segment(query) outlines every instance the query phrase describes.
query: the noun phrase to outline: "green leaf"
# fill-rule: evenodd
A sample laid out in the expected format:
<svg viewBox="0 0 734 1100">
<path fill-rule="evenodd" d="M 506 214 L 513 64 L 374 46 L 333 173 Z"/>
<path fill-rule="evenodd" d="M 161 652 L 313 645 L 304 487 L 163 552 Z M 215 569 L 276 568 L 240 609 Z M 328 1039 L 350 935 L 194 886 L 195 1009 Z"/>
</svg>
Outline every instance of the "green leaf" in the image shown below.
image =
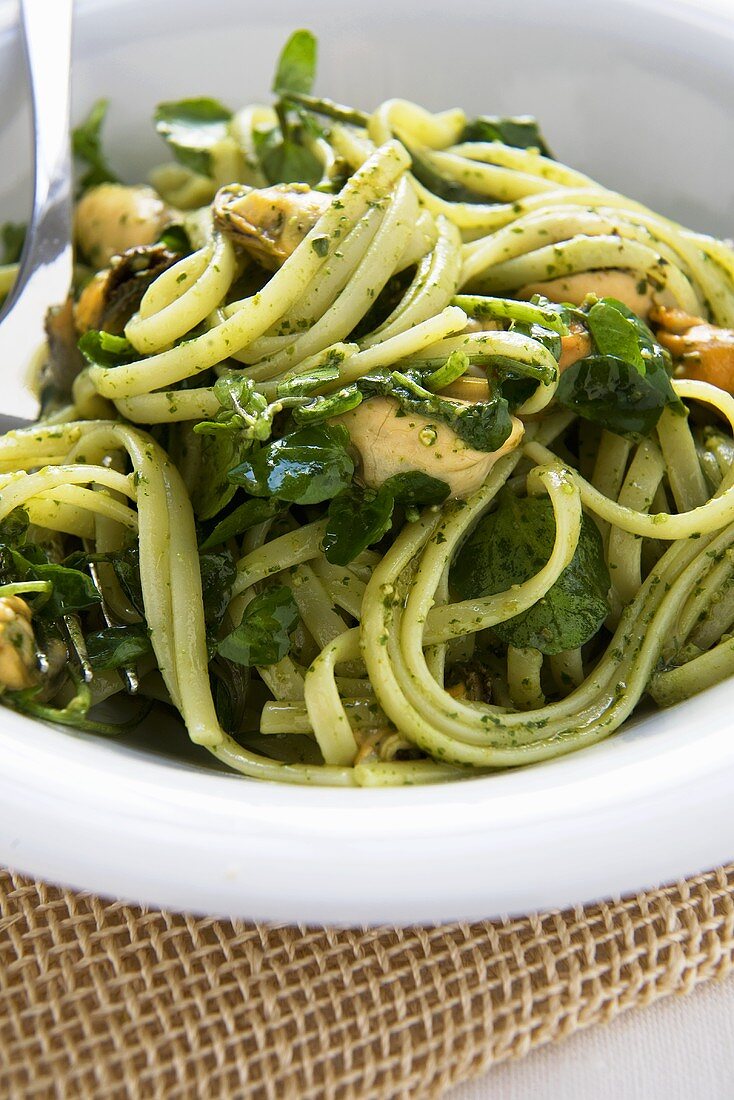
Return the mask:
<svg viewBox="0 0 734 1100">
<path fill-rule="evenodd" d="M 161 244 L 170 251 L 175 253 L 179 253 L 184 256 L 189 254 L 193 251 L 190 239 L 187 231 L 184 225 L 179 223 L 174 223 L 166 227 L 159 238 L 158 243 Z"/>
<path fill-rule="evenodd" d="M 357 407 L 362 401 L 362 396 L 356 384 L 330 394 L 316 396 L 305 404 L 293 409 L 293 416 L 297 423 L 314 423 L 336 417 Z"/>
<path fill-rule="evenodd" d="M 51 581 L 53 587 L 50 598 L 39 611 L 42 616 L 54 619 L 67 614 L 94 606 L 99 602 L 100 597 L 90 577 L 80 571 L 53 564 L 35 565 L 31 571 L 34 579 Z"/>
<path fill-rule="evenodd" d="M 2 256 L 0 260 L 0 264 L 7 265 L 17 263 L 21 255 L 27 230 L 27 226 L 23 223 L 6 222 L 0 231 L 0 239 L 2 243 Z"/>
<path fill-rule="evenodd" d="M 238 431 L 226 431 L 211 435 L 204 434 L 201 438 L 201 453 L 198 477 L 190 492 L 193 507 L 197 518 L 203 521 L 211 519 L 230 503 L 236 491 L 236 487 L 229 477 L 230 470 L 240 462 L 251 445 Z"/>
<path fill-rule="evenodd" d="M 17 548 L 22 548 L 25 544 L 30 521 L 26 509 L 22 506 L 16 506 L 0 523 L 0 544 Z"/>
<path fill-rule="evenodd" d="M 550 330 L 561 336 L 567 335 L 569 331 L 568 323 L 570 319 L 568 309 L 564 305 L 553 302 L 539 294 L 534 295 L 529 302 L 483 295 L 459 294 L 452 298 L 450 304 L 458 306 L 473 318 L 516 322 Z"/>
<path fill-rule="evenodd" d="M 420 471 L 410 471 L 394 475 L 384 482 L 383 487 L 388 490 L 397 502 L 407 506 L 424 506 L 441 504 L 448 496 L 450 492 L 450 486 L 445 482 Z"/>
<path fill-rule="evenodd" d="M 229 472 L 231 481 L 243 485 L 252 496 L 269 496 L 299 504 L 315 504 L 330 499 L 350 484 L 354 469 L 354 464 L 348 452 L 349 434 L 342 425 L 308 425 L 250 453 L 244 462 Z"/>
<path fill-rule="evenodd" d="M 147 628 L 143 623 L 111 626 L 85 636 L 88 657 L 93 668 L 100 670 L 115 669 L 132 664 L 153 651 Z"/>
<path fill-rule="evenodd" d="M 204 551 L 221 545 L 230 539 L 237 537 L 251 528 L 272 518 L 281 510 L 282 506 L 276 501 L 271 499 L 253 498 L 246 501 L 233 510 L 230 514 L 218 523 L 202 543 L 200 549 Z"/>
<path fill-rule="evenodd" d="M 93 704 L 90 686 L 82 681 L 76 684 L 76 694 L 63 706 L 55 706 L 43 701 L 45 686 L 43 682 L 37 686 L 23 691 L 6 692 L 3 697 L 5 703 L 15 709 L 51 723 L 67 725 L 77 729 L 107 736 L 115 736 L 139 727 L 153 705 L 153 700 L 142 700 L 142 704 L 129 720 L 112 724 L 89 719 L 87 715 Z"/>
<path fill-rule="evenodd" d="M 392 397 L 396 399 L 402 411 L 417 414 L 446 424 L 457 436 L 474 449 L 490 452 L 500 448 L 512 432 L 512 423 L 507 402 L 498 392 L 493 392 L 489 400 L 468 405 L 461 405 L 432 392 L 424 386 L 422 375 L 416 371 L 403 372 L 383 370 L 362 377 L 355 385 L 365 398 L 378 395 Z"/>
<path fill-rule="evenodd" d="M 134 362 L 140 358 L 140 354 L 125 337 L 112 335 L 104 330 L 88 330 L 80 339 L 77 346 L 89 365 L 107 368 L 112 368 Z"/>
<path fill-rule="evenodd" d="M 475 204 L 486 204 L 487 197 L 466 187 L 455 180 L 442 175 L 430 162 L 426 157 L 413 147 L 409 145 L 408 149 L 412 162 L 411 171 L 417 180 L 432 193 L 445 200 L 451 202 Z"/>
<path fill-rule="evenodd" d="M 80 570 L 48 562 L 41 548 L 36 546 L 25 546 L 23 553 L 8 546 L 1 546 L 0 551 L 0 583 L 7 583 L 28 580 L 49 581 L 52 589 L 49 594 L 33 601 L 34 615 L 49 620 L 58 619 L 65 615 L 94 606 L 100 601 L 100 597 L 89 575 Z"/>
<path fill-rule="evenodd" d="M 93 106 L 85 120 L 72 130 L 72 149 L 75 157 L 87 165 L 87 170 L 80 180 L 80 187 L 82 191 L 105 182 L 117 182 L 118 178 L 110 169 L 103 154 L 101 142 L 101 132 L 107 111 L 109 100 L 100 98 Z"/>
<path fill-rule="evenodd" d="M 354 485 L 335 496 L 329 505 L 327 527 L 323 542 L 326 559 L 333 564 L 346 566 L 369 546 L 379 541 L 390 528 L 394 502 L 393 494 L 385 484 L 379 490 L 363 489 Z"/>
<path fill-rule="evenodd" d="M 464 375 L 470 366 L 470 358 L 458 348 L 447 357 L 444 364 L 429 374 L 424 380 L 425 387 L 434 392 L 440 391 Z"/>
<path fill-rule="evenodd" d="M 139 550 L 136 542 L 109 557 L 116 577 L 122 589 L 137 613 L 144 617 L 144 604 L 139 565 Z"/>
<path fill-rule="evenodd" d="M 268 589 L 253 599 L 246 608 L 241 624 L 218 645 L 218 653 L 234 663 L 249 667 L 274 665 L 289 653 L 290 645 L 290 635 L 295 628 L 299 616 L 298 609 L 289 588 L 281 586 Z"/>
<path fill-rule="evenodd" d="M 160 103 L 156 109 L 154 119 L 157 132 L 168 142 L 177 160 L 193 171 L 206 176 L 211 175 L 211 149 L 228 135 L 231 111 L 214 98 L 199 97 Z"/>
<path fill-rule="evenodd" d="M 315 79 L 317 60 L 317 40 L 310 30 L 301 29 L 295 31 L 289 38 L 284 47 L 279 58 L 272 88 L 273 92 L 279 95 L 285 95 L 289 92 L 304 94 L 310 93 Z"/>
<path fill-rule="evenodd" d="M 217 654 L 211 662 L 209 668 L 212 685 L 212 690 L 217 718 L 224 729 L 231 734 L 241 734 L 246 722 L 247 712 L 246 704 L 250 679 L 250 673 L 248 668 L 232 662 Z"/>
<path fill-rule="evenodd" d="M 254 131 L 254 145 L 263 171 L 269 184 L 300 182 L 315 186 L 321 179 L 324 167 L 314 154 L 297 140 L 298 130 L 290 128 L 285 137 L 277 127 L 265 132 Z"/>
<path fill-rule="evenodd" d="M 483 517 L 455 560 L 450 577 L 452 588 L 461 598 L 474 599 L 502 592 L 531 578 L 545 565 L 551 554 L 555 536 L 555 520 L 552 506 L 546 498 L 518 498 L 506 491 L 495 511 Z M 609 577 L 604 558 L 601 536 L 594 522 L 584 514 L 578 545 L 572 560 L 546 595 L 528 610 L 492 628 L 501 641 L 517 647 L 531 647 L 550 655 L 581 646 L 596 634 L 608 614 Z"/>
<path fill-rule="evenodd" d="M 232 588 L 237 572 L 233 555 L 227 550 L 201 552 L 199 558 L 205 623 L 208 629 L 215 631 L 221 623 L 230 601 Z"/>
<path fill-rule="evenodd" d="M 512 424 L 507 400 L 497 395 L 489 402 L 479 402 L 465 406 L 458 411 L 450 425 L 457 436 L 474 449 L 482 451 L 493 451 L 499 449 L 512 432 Z"/>
<path fill-rule="evenodd" d="M 339 367 L 335 364 L 315 368 L 310 371 L 287 378 L 277 386 L 277 397 L 306 396 L 323 385 L 339 378 Z"/>
<path fill-rule="evenodd" d="M 489 142 L 498 141 L 510 146 L 523 149 L 537 148 L 541 154 L 550 158 L 554 157 L 540 132 L 537 120 L 531 116 L 502 117 L 498 116 L 480 116 L 467 123 L 461 140 L 467 142 Z"/>
<path fill-rule="evenodd" d="M 265 398 L 255 390 L 252 381 L 240 372 L 230 372 L 221 376 L 214 385 L 214 393 L 221 407 L 213 421 L 201 421 L 194 426 L 194 431 L 198 434 L 211 435 L 223 432 L 235 432 L 247 440 L 266 441 L 271 435 L 273 418 L 280 409 L 278 403 L 269 405 Z"/>
<path fill-rule="evenodd" d="M 679 408 L 680 402 L 673 389 L 667 372 L 658 366 L 649 367 L 644 375 L 628 363 L 611 356 L 590 356 L 576 362 L 562 373 L 555 397 L 558 402 L 585 419 L 594 422 L 615 433 L 636 440 L 649 436 L 654 429 L 664 408 L 668 405 Z"/>
<path fill-rule="evenodd" d="M 577 312 L 590 327 L 597 352 L 578 361 L 562 373 L 556 396 L 557 400 L 583 418 L 600 424 L 609 430 L 635 440 L 648 436 L 654 430 L 663 409 L 668 406 L 681 415 L 686 415 L 686 408 L 673 390 L 669 373 L 671 362 L 668 352 L 658 344 L 648 326 L 623 303 L 613 298 L 605 298 Z"/>
<path fill-rule="evenodd" d="M 646 366 L 641 353 L 638 329 L 616 306 L 612 300 L 600 300 L 589 310 L 586 321 L 599 354 L 603 356 L 612 356 L 625 362 L 637 369 L 641 374 L 645 374 Z"/>
</svg>

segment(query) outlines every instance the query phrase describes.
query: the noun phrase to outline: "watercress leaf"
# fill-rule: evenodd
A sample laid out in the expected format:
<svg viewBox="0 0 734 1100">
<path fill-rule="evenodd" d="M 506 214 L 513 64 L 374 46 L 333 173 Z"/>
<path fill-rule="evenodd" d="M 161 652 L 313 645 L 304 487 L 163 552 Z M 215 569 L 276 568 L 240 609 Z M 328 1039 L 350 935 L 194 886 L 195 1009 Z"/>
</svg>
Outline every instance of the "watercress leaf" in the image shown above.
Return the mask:
<svg viewBox="0 0 734 1100">
<path fill-rule="evenodd" d="M 232 662 L 217 654 L 209 665 L 213 696 L 217 717 L 222 727 L 231 734 L 241 733 L 246 721 L 246 707 L 250 676 L 249 668 Z"/>
<path fill-rule="evenodd" d="M 201 456 L 198 475 L 190 489 L 191 500 L 197 519 L 203 521 L 212 519 L 229 504 L 236 492 L 236 486 L 229 478 L 230 471 L 239 464 L 252 445 L 244 438 L 239 430 L 235 429 L 214 434 L 201 434 Z"/>
<path fill-rule="evenodd" d="M 284 585 L 267 589 L 252 600 L 246 608 L 240 625 L 218 644 L 218 653 L 234 663 L 250 667 L 273 665 L 286 656 L 290 648 L 290 635 L 295 628 L 299 615 L 297 606 L 289 588 Z"/>
<path fill-rule="evenodd" d="M 28 514 L 24 507 L 18 506 L 11 511 L 0 524 L 0 544 L 22 549 L 26 541 L 28 527 L 30 522 Z"/>
<path fill-rule="evenodd" d="M 75 157 L 88 166 L 79 182 L 81 192 L 105 182 L 117 182 L 118 177 L 110 170 L 103 153 L 101 142 L 101 132 L 108 108 L 108 99 L 100 99 L 94 104 L 85 120 L 72 130 L 72 149 Z"/>
<path fill-rule="evenodd" d="M 440 391 L 464 375 L 470 366 L 469 357 L 458 348 L 449 355 L 444 363 L 425 378 L 425 386 L 433 392 Z"/>
<path fill-rule="evenodd" d="M 68 725 L 77 729 L 107 736 L 116 736 L 139 727 L 153 705 L 153 700 L 143 700 L 130 719 L 112 724 L 89 719 L 87 715 L 93 703 L 89 685 L 82 681 L 76 684 L 76 694 L 63 706 L 55 706 L 43 701 L 44 684 L 23 691 L 7 692 L 4 696 L 4 701 L 13 708 L 54 724 Z"/>
<path fill-rule="evenodd" d="M 132 664 L 153 651 L 147 628 L 143 623 L 112 626 L 87 635 L 85 639 L 88 657 L 93 668 L 100 670 L 115 669 Z"/>
<path fill-rule="evenodd" d="M 494 383 L 498 388 L 507 402 L 510 411 L 514 412 L 532 396 L 537 387 L 537 383 L 530 378 L 511 370 L 504 370 L 500 376 L 494 379 Z"/>
<path fill-rule="evenodd" d="M 603 356 L 612 356 L 631 365 L 641 374 L 645 374 L 646 365 L 641 353 L 639 337 L 640 335 L 636 327 L 616 306 L 612 300 L 600 300 L 593 305 L 587 315 L 586 322 L 594 341 L 598 353 Z"/>
<path fill-rule="evenodd" d="M 354 464 L 348 452 L 349 434 L 342 425 L 316 425 L 305 426 L 250 453 L 242 463 L 230 471 L 230 481 L 244 486 L 252 496 L 269 496 L 299 504 L 315 504 L 330 499 L 350 484 L 354 469 Z"/>
<path fill-rule="evenodd" d="M 290 136 L 281 137 L 279 130 L 268 131 L 267 139 L 255 143 L 262 168 L 270 184 L 300 182 L 315 186 L 321 179 L 323 168 L 317 157 L 306 147 Z"/>
<path fill-rule="evenodd" d="M 50 618 L 55 618 L 94 606 L 99 602 L 100 597 L 89 575 L 81 571 L 50 563 L 43 565 L 36 565 L 31 568 L 35 579 L 52 581 L 52 589 L 50 597 L 41 609 L 40 614 Z"/>
<path fill-rule="evenodd" d="M 409 506 L 424 506 L 441 504 L 448 496 L 450 492 L 450 486 L 445 482 L 420 471 L 411 471 L 394 475 L 385 481 L 383 488 L 388 490 L 397 503 Z"/>
<path fill-rule="evenodd" d="M 458 294 L 452 299 L 450 304 L 460 306 L 469 316 L 479 319 L 507 321 L 539 326 L 544 329 L 549 329 L 561 336 L 567 335 L 569 331 L 570 314 L 568 308 L 562 304 L 553 302 L 539 294 L 533 295 L 530 301 L 523 301 L 476 294 Z"/>
<path fill-rule="evenodd" d="M 38 580 L 51 582 L 51 591 L 34 605 L 34 614 L 50 620 L 55 620 L 67 614 L 94 606 L 101 599 L 89 575 L 81 570 L 53 563 L 49 563 L 40 547 L 23 547 L 23 553 L 6 545 L 0 548 L 0 582 L 5 583 L 26 580 Z"/>
<path fill-rule="evenodd" d="M 411 146 L 408 150 L 411 156 L 412 164 L 411 170 L 416 179 L 432 193 L 445 200 L 451 202 L 477 204 L 483 204 L 487 202 L 486 197 L 443 175 L 431 164 L 429 160 L 415 148 Z"/>
<path fill-rule="evenodd" d="M 555 520 L 552 506 L 546 498 L 518 498 L 508 491 L 502 497 L 496 510 L 482 519 L 459 553 L 451 570 L 450 581 L 453 590 L 462 598 L 473 599 L 502 592 L 533 577 L 549 560 L 555 537 Z M 517 647 L 531 647 L 550 655 L 581 646 L 598 632 L 608 613 L 609 576 L 604 559 L 602 540 L 595 523 L 584 514 L 579 540 L 574 557 L 545 596 L 528 610 L 491 628 L 501 641 Z"/>
<path fill-rule="evenodd" d="M 633 324 L 638 334 L 642 346 L 646 346 L 650 345 L 662 349 L 657 343 L 652 331 L 639 315 L 635 314 L 633 310 L 620 300 L 610 296 L 607 296 L 599 300 L 603 305 L 613 308 Z M 593 304 L 586 309 L 581 310 L 582 313 L 587 313 L 593 306 Z"/>
<path fill-rule="evenodd" d="M 231 598 L 231 590 L 237 573 L 233 555 L 227 550 L 201 552 L 199 558 L 205 623 L 210 630 L 216 630 L 224 616 Z"/>
<path fill-rule="evenodd" d="M 496 116 L 480 116 L 468 122 L 462 135 L 462 142 L 490 142 L 497 141 L 510 146 L 523 149 L 536 148 L 542 155 L 552 158 L 553 156 L 540 131 L 537 120 L 531 116 L 500 117 Z"/>
<path fill-rule="evenodd" d="M 664 368 L 654 364 L 648 367 L 644 375 L 628 363 L 613 356 L 592 355 L 576 362 L 562 373 L 556 395 L 558 402 L 585 419 L 598 423 L 612 432 L 637 440 L 649 435 L 654 429 L 664 408 L 668 405 L 678 407 L 680 403 L 673 389 L 668 375 Z"/>
<path fill-rule="evenodd" d="M 144 604 L 139 565 L 139 550 L 136 542 L 111 556 L 111 563 L 117 579 L 123 591 L 138 614 L 144 616 Z"/>
<path fill-rule="evenodd" d="M 192 245 L 187 231 L 184 225 L 179 223 L 173 223 L 165 228 L 159 238 L 158 243 L 161 244 L 170 251 L 185 256 L 192 252 Z"/>
<path fill-rule="evenodd" d="M 317 40 L 310 30 L 298 29 L 290 36 L 283 49 L 279 58 L 272 88 L 273 92 L 279 95 L 285 95 L 289 92 L 304 94 L 310 94 L 315 79 L 317 60 Z"/>
<path fill-rule="evenodd" d="M 323 385 L 339 378 L 339 367 L 335 364 L 320 367 L 288 378 L 277 385 L 277 397 L 306 396 Z"/>
<path fill-rule="evenodd" d="M 201 421 L 193 427 L 196 434 L 213 435 L 227 430 L 240 434 L 244 440 L 266 441 L 271 435 L 273 418 L 282 407 L 276 403 L 269 405 L 263 395 L 256 391 L 251 380 L 239 372 L 229 372 L 219 378 L 213 388 L 221 407 L 213 421 Z"/>
<path fill-rule="evenodd" d="M 369 546 L 379 541 L 390 527 L 395 498 L 385 484 L 378 490 L 364 489 L 354 485 L 335 496 L 329 505 L 327 524 L 323 545 L 326 559 L 333 564 L 346 566 Z"/>
<path fill-rule="evenodd" d="M 154 119 L 157 132 L 167 141 L 178 161 L 193 171 L 206 176 L 211 175 L 211 149 L 228 135 L 228 125 L 232 116 L 230 110 L 213 98 L 197 97 L 161 103 L 156 109 Z"/>
<path fill-rule="evenodd" d="M 450 424 L 457 436 L 475 450 L 492 452 L 500 448 L 509 437 L 512 431 L 512 423 L 508 402 L 504 397 L 495 394 L 490 401 L 480 402 L 462 407 L 455 414 L 454 420 Z"/>
<path fill-rule="evenodd" d="M 488 401 L 462 405 L 433 393 L 422 384 L 422 376 L 414 371 L 401 372 L 384 370 L 363 376 L 356 384 L 364 398 L 379 395 L 395 398 L 403 412 L 410 412 L 446 424 L 457 436 L 474 449 L 491 452 L 501 447 L 511 433 L 512 424 L 507 401 L 498 392 L 494 392 Z"/>
<path fill-rule="evenodd" d="M 300 423 L 313 423 L 335 417 L 356 408 L 362 401 L 362 396 L 356 384 L 330 394 L 317 396 L 299 407 L 293 409 L 293 418 Z"/>
<path fill-rule="evenodd" d="M 283 506 L 276 500 L 265 498 L 252 498 L 237 507 L 227 516 L 219 522 L 201 544 L 200 549 L 205 551 L 221 545 L 230 539 L 238 536 L 253 527 L 275 516 Z"/>
<path fill-rule="evenodd" d="M 5 222 L 0 231 L 0 239 L 2 243 L 2 255 L 0 259 L 0 264 L 7 265 L 13 264 L 19 261 L 25 240 L 27 225 L 20 223 Z"/>
<path fill-rule="evenodd" d="M 106 368 L 115 367 L 133 362 L 140 358 L 140 354 L 125 337 L 113 335 L 105 331 L 92 329 L 86 332 L 79 340 L 78 347 L 87 362 L 93 366 L 100 366 Z"/>
</svg>

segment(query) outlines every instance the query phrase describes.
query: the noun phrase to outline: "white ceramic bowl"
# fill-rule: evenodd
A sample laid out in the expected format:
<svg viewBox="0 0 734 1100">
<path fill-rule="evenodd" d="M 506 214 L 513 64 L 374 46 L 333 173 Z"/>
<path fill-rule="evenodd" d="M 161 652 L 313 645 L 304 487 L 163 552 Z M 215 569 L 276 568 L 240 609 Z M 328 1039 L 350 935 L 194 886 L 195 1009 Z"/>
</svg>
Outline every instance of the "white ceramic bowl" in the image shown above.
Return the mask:
<svg viewBox="0 0 734 1100">
<path fill-rule="evenodd" d="M 183 762 L 164 750 L 172 739 L 157 727 L 144 729 L 136 745 L 125 745 L 35 723 L 0 709 L 0 862 L 49 879 L 163 906 L 277 920 L 367 923 L 476 918 L 580 901 L 647 886 L 730 859 L 734 850 L 734 684 L 725 684 L 675 709 L 643 718 L 596 747 L 542 766 L 450 785 L 392 790 L 339 790 L 262 785 L 215 772 L 193 753 Z M 529 0 L 392 3 L 374 0 L 357 12 L 342 2 L 295 3 L 245 5 L 239 0 L 126 0 L 79 3 L 74 80 L 78 116 L 102 93 L 113 100 L 107 139 L 115 166 L 132 181 L 163 154 L 148 122 L 155 102 L 187 94 L 211 93 L 234 105 L 267 95 L 275 56 L 288 32 L 306 19 L 321 39 L 320 88 L 332 97 L 369 106 L 390 95 L 409 96 L 435 108 L 459 104 L 471 111 L 537 114 L 561 159 L 695 227 L 731 236 L 734 216 L 734 20 L 690 4 L 533 2 Z M 0 7 L 1 217 L 24 213 L 29 142 L 14 4 Z M 2 364 L 7 388 L 13 364 Z"/>
</svg>

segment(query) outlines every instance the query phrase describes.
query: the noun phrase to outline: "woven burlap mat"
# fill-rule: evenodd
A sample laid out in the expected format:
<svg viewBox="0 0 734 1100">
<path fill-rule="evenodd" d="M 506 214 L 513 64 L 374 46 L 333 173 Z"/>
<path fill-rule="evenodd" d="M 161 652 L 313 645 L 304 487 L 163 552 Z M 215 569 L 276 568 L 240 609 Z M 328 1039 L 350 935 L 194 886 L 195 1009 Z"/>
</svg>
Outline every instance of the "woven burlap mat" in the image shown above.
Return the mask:
<svg viewBox="0 0 734 1100">
<path fill-rule="evenodd" d="M 683 882 L 623 900 L 518 919 L 404 929 L 336 930 L 239 923 L 149 910 L 45 885 L 0 871 L 0 1095 L 4 1098 L 162 1098 L 253 1098 L 269 1100 L 399 1100 L 439 1097 L 449 1086 L 548 1042 L 729 971 L 734 963 L 734 864 Z"/>
</svg>

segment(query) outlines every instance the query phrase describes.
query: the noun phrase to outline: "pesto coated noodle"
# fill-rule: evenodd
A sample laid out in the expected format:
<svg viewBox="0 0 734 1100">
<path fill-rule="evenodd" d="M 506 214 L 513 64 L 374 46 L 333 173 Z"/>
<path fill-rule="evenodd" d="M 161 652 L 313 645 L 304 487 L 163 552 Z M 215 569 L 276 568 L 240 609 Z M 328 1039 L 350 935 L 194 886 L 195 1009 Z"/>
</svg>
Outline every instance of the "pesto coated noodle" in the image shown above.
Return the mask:
<svg viewBox="0 0 734 1100">
<path fill-rule="evenodd" d="M 668 706 L 734 673 L 734 258 L 727 244 L 688 230 L 564 165 L 550 150 L 533 119 L 428 112 L 407 100 L 391 100 L 370 113 L 311 96 L 317 45 L 308 31 L 296 31 L 277 63 L 274 103 L 235 111 L 206 98 L 160 104 L 154 121 L 174 157 L 142 186 L 115 180 L 101 149 L 102 102 L 75 133 L 75 148 L 86 162 L 76 213 L 77 274 L 71 299 L 50 312 L 38 384 L 42 415 L 35 426 L 0 437 L 0 683 L 5 704 L 30 715 L 111 736 L 130 728 L 153 706 L 177 710 L 192 742 L 244 776 L 298 783 L 377 786 L 448 780 L 551 758 L 609 737 L 640 704 Z M 14 283 L 22 233 L 6 225 L 0 295 Z"/>
</svg>

